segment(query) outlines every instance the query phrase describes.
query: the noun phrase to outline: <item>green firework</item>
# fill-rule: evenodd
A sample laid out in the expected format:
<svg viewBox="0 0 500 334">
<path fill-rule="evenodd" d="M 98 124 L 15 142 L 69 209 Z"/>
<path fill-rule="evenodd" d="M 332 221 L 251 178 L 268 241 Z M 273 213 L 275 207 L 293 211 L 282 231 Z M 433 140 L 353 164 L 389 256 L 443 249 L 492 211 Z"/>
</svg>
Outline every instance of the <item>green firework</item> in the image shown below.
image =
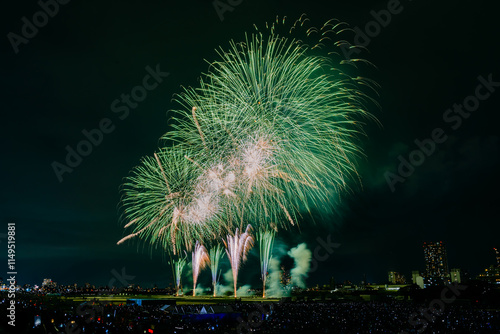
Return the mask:
<svg viewBox="0 0 500 334">
<path fill-rule="evenodd" d="M 267 273 L 268 275 L 268 267 L 270 262 L 272 258 L 272 250 L 274 242 L 275 233 L 274 230 L 267 231 L 261 230 L 259 234 L 259 248 L 261 271 L 261 277 L 263 284 L 263 298 L 267 297 L 266 296 L 265 292 Z"/>
<path fill-rule="evenodd" d="M 176 261 L 174 261 L 175 274 L 176 282 L 176 296 L 179 296 L 179 291 L 181 283 L 181 279 L 183 270 L 186 264 L 186 258 L 184 257 L 185 258 L 180 258 Z"/>
<path fill-rule="evenodd" d="M 125 183 L 123 201 L 126 226 L 134 230 L 120 242 L 136 236 L 151 243 L 173 248 L 174 253 L 183 247 L 191 249 L 195 240 L 206 243 L 225 233 L 249 224 L 267 229 L 283 228 L 297 224 L 300 213 L 309 211 L 311 207 L 327 203 L 332 196 L 349 190 L 352 179 L 356 177 L 356 160 L 361 154 L 358 137 L 363 133 L 364 120 L 373 119 L 367 108 L 373 101 L 369 92 L 377 86 L 369 80 L 350 74 L 355 67 L 345 70 L 346 66 L 356 64 L 358 60 L 341 60 L 332 53 L 321 54 L 321 47 L 329 42 L 334 51 L 340 52 L 340 44 L 332 40 L 344 29 L 342 24 L 329 21 L 320 28 L 306 29 L 307 42 L 277 33 L 279 24 L 273 24 L 266 30 L 247 34 L 242 42 L 231 41 L 228 48 L 218 50 L 219 59 L 211 63 L 208 73 L 203 74 L 198 88 L 187 88 L 175 98 L 181 108 L 173 111 L 173 130 L 161 137 L 165 146 L 152 158 L 145 158 Z M 305 25 L 307 19 L 301 18 L 294 23 L 291 30 L 298 30 Z M 278 222 L 278 227 L 267 223 L 272 221 Z"/>
<path fill-rule="evenodd" d="M 219 263 L 224 254 L 224 251 L 223 247 L 219 244 L 217 244 L 217 245 L 210 249 L 209 252 L 210 266 L 212 278 L 213 294 L 214 298 L 216 295 L 217 288 L 218 282 L 218 276 L 220 275 L 219 270 Z"/>
<path fill-rule="evenodd" d="M 218 206 L 214 199 L 210 199 L 206 202 L 193 200 L 195 189 L 194 183 L 200 175 L 199 168 L 186 158 L 187 154 L 180 149 L 168 148 L 156 153 L 151 157 L 143 158 L 141 164 L 133 170 L 132 174 L 124 185 L 122 204 L 124 208 L 124 214 L 128 222 L 124 228 L 132 227 L 134 232 L 121 239 L 118 244 L 136 236 L 149 241 L 153 244 L 159 244 L 170 249 L 176 254 L 182 246 L 190 249 L 194 240 L 199 239 L 214 238 L 219 229 L 213 217 L 217 216 Z M 212 219 L 204 219 L 203 215 L 213 215 Z M 201 210 L 197 207 L 206 206 Z M 198 214 L 202 210 L 202 214 Z"/>
</svg>

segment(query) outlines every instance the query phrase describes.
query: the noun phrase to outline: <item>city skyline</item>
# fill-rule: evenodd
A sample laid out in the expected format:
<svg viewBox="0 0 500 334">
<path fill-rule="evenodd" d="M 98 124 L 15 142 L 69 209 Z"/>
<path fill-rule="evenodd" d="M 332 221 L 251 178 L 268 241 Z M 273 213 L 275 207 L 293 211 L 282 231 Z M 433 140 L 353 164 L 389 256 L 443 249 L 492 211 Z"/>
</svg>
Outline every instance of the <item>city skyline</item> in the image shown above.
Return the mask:
<svg viewBox="0 0 500 334">
<path fill-rule="evenodd" d="M 388 282 L 404 279 L 407 283 L 397 282 L 391 282 L 394 284 L 407 284 L 416 283 L 414 278 L 412 278 L 412 273 L 417 272 L 423 274 L 422 278 L 431 277 L 449 278 L 451 283 L 455 282 L 452 275 L 454 270 L 458 270 L 463 275 L 464 271 L 470 279 L 477 279 L 480 275 L 484 273 L 485 268 L 500 268 L 498 262 L 492 263 L 484 268 L 482 268 L 476 272 L 471 272 L 458 264 L 451 266 L 447 275 L 441 276 L 428 272 L 426 261 L 428 254 L 424 251 L 422 255 L 422 265 L 420 266 L 409 264 L 412 270 L 406 271 L 391 270 L 388 267 L 386 271 L 389 277 L 385 280 L 369 280 L 365 283 L 366 276 L 366 272 L 360 277 L 355 277 L 349 276 L 349 273 L 343 273 L 340 275 L 334 275 L 323 282 L 318 282 L 308 285 L 309 288 L 319 284 L 328 284 L 334 276 L 339 284 L 349 281 L 356 284 L 384 284 Z M 59 285 L 68 286 L 78 285 L 80 287 L 90 284 L 96 287 L 103 287 L 107 286 L 111 288 L 115 284 L 120 284 L 120 280 L 124 277 L 127 278 L 135 277 L 132 281 L 129 282 L 125 280 L 121 282 L 121 287 L 123 287 L 125 282 L 146 288 L 151 288 L 159 285 L 155 282 L 140 283 L 135 280 L 136 277 L 129 274 L 124 266 L 120 272 L 115 269 L 110 270 L 110 279 L 107 284 L 95 284 L 83 279 L 73 282 L 58 279 L 54 281 L 50 278 L 45 277 L 38 282 L 19 282 L 16 284 L 20 286 L 29 285 L 31 286 L 38 285 L 42 287 L 49 283 L 60 282 Z M 165 275 L 166 285 L 158 287 L 166 288 L 175 285 L 171 273 L 167 271 L 172 269 L 167 265 Z M 203 286 L 207 287 L 209 273 L 209 269 L 205 268 L 200 274 L 202 278 Z M 424 241 L 424 250 L 426 245 L 431 246 L 445 247 L 444 241 L 436 241 L 434 242 Z M 283 262 L 289 265 L 288 270 L 283 263 L 280 267 L 280 272 L 289 272 L 291 268 L 289 261 L 285 260 Z M 254 280 L 251 282 L 242 281 L 240 285 L 250 284 L 254 288 L 258 289 L 259 283 Z M 190 275 L 184 272 L 183 279 L 188 279 Z M 229 263 L 222 267 L 229 271 Z M 495 246 L 490 249 L 496 251 Z M 344 277 L 338 281 L 337 277 Z M 187 264 L 190 265 L 190 260 Z M 446 255 L 446 248 L 444 252 Z"/>
</svg>

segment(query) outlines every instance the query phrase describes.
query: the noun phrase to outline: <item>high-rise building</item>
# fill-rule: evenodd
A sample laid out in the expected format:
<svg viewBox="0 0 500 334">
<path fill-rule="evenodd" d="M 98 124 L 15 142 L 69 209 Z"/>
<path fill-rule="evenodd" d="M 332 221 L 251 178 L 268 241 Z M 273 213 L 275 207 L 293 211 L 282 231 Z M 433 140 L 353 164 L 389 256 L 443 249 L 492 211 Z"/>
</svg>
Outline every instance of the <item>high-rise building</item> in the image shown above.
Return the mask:
<svg viewBox="0 0 500 334">
<path fill-rule="evenodd" d="M 423 289 L 424 287 L 424 280 L 422 275 L 420 271 L 412 271 L 412 283 L 417 285 L 421 288 Z"/>
<path fill-rule="evenodd" d="M 53 281 L 49 278 L 44 278 L 42 284 L 42 288 L 48 289 L 52 288 L 56 288 L 57 287 L 57 283 Z"/>
<path fill-rule="evenodd" d="M 280 281 L 283 286 L 287 286 L 290 283 L 291 279 L 290 272 L 287 270 L 285 270 L 285 266 L 281 265 Z"/>
<path fill-rule="evenodd" d="M 500 256 L 499 252 L 497 248 L 492 248 L 495 252 L 496 256 L 496 260 L 497 264 L 496 265 L 492 265 L 488 268 L 484 270 L 484 272 L 478 275 L 476 279 L 487 281 L 494 284 L 500 284 Z"/>
<path fill-rule="evenodd" d="M 440 241 L 438 242 L 424 242 L 423 249 L 424 247 L 424 252 L 426 268 L 425 275 L 428 280 L 432 281 L 437 280 L 448 281 L 449 277 L 449 273 L 447 260 L 447 256 L 445 247 L 444 242 Z"/>
<path fill-rule="evenodd" d="M 464 280 L 462 273 L 460 269 L 455 268 L 450 270 L 450 277 L 451 283 L 462 283 Z"/>
<path fill-rule="evenodd" d="M 500 268 L 499 266 L 491 265 L 490 267 L 485 269 L 483 273 L 480 273 L 477 277 L 478 280 L 481 280 L 489 282 L 495 284 L 500 284 Z"/>
<path fill-rule="evenodd" d="M 389 271 L 388 274 L 388 280 L 390 284 L 406 284 L 406 279 L 404 275 L 398 272 L 393 271 Z"/>
<path fill-rule="evenodd" d="M 418 277 L 422 276 L 420 272 L 421 271 L 415 270 L 413 271 L 412 272 L 412 282 L 413 284 L 417 284 L 416 281 Z"/>
<path fill-rule="evenodd" d="M 332 276 L 330 280 L 330 286 L 329 284 L 330 289 L 335 289 L 336 285 L 335 278 Z"/>
</svg>

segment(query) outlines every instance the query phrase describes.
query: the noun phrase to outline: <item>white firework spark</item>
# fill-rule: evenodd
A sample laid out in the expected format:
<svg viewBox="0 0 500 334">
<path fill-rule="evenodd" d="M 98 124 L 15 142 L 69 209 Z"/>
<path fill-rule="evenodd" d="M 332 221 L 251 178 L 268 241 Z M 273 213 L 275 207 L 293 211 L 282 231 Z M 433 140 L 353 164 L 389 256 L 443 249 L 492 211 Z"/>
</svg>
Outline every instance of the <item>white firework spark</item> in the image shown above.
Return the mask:
<svg viewBox="0 0 500 334">
<path fill-rule="evenodd" d="M 251 225 L 248 225 L 244 233 L 240 234 L 238 227 L 235 232 L 234 236 L 228 235 L 227 238 L 227 242 L 223 241 L 226 247 L 226 253 L 230 262 L 233 276 L 234 294 L 235 299 L 236 297 L 238 272 L 242 262 L 246 261 L 249 250 L 253 247 L 254 239 L 250 233 Z"/>
<path fill-rule="evenodd" d="M 209 262 L 208 254 L 206 248 L 197 241 L 195 245 L 194 250 L 192 253 L 192 261 L 193 283 L 193 296 L 195 296 L 196 287 L 199 274 L 201 269 L 205 268 Z"/>
</svg>

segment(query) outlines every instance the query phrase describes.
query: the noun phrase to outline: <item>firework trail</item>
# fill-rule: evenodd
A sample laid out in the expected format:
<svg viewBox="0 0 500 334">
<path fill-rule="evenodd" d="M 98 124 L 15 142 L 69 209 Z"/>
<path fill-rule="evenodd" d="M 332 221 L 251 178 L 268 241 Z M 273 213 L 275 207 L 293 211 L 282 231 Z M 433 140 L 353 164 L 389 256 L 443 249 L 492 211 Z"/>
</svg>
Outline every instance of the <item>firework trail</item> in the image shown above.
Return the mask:
<svg viewBox="0 0 500 334">
<path fill-rule="evenodd" d="M 228 242 L 224 241 L 227 256 L 230 262 L 233 278 L 234 292 L 234 296 L 236 299 L 237 286 L 237 282 L 238 272 L 242 262 L 246 261 L 248 252 L 253 246 L 254 240 L 250 233 L 251 225 L 248 225 L 244 233 L 240 234 L 238 227 L 235 232 L 234 236 L 228 235 L 227 237 L 227 241 Z"/>
<path fill-rule="evenodd" d="M 266 296 L 266 289 L 265 291 L 266 284 L 266 280 L 268 273 L 269 265 L 272 258 L 272 250 L 274 242 L 275 233 L 274 230 L 266 231 L 261 230 L 259 234 L 259 248 L 260 254 L 261 276 L 263 284 L 263 298 L 267 297 Z"/>
<path fill-rule="evenodd" d="M 340 59 L 342 40 L 338 35 L 347 30 L 344 24 L 331 20 L 319 28 L 307 27 L 308 18 L 302 17 L 292 24 L 290 38 L 278 31 L 286 24 L 277 22 L 246 36 L 242 43 L 231 41 L 228 48 L 217 50 L 219 60 L 210 63 L 210 70 L 202 76 L 198 88 L 186 88 L 175 98 L 181 109 L 172 111 L 171 131 L 162 137 L 163 148 L 152 157 L 144 158 L 128 178 L 123 188 L 122 205 L 125 228 L 133 229 L 118 244 L 135 237 L 173 250 L 174 255 L 183 248 L 191 251 L 194 239 L 206 243 L 248 222 L 256 227 L 267 229 L 285 228 L 297 224 L 301 213 L 330 202 L 331 197 L 350 190 L 350 181 L 357 178 L 356 161 L 362 154 L 358 139 L 363 133 L 364 120 L 374 120 L 367 108 L 376 103 L 371 97 L 378 85 L 367 79 L 353 74 L 364 61 L 359 59 Z M 291 38 L 299 31 L 305 31 L 305 37 L 300 39 Z M 280 226 L 271 226 L 266 222 L 278 222 Z"/>
<path fill-rule="evenodd" d="M 186 264 L 186 258 L 184 257 L 185 258 L 180 258 L 176 261 L 174 261 L 174 266 L 176 282 L 176 296 L 179 296 L 180 285 L 181 283 L 181 278 L 183 270 Z"/>
<path fill-rule="evenodd" d="M 202 269 L 206 267 L 209 261 L 208 252 L 207 254 L 206 248 L 197 241 L 195 245 L 194 250 L 192 253 L 192 261 L 193 283 L 193 296 L 195 296 L 197 281 L 201 269 Z"/>
<path fill-rule="evenodd" d="M 211 248 L 209 252 L 210 266 L 212 278 L 213 292 L 213 297 L 216 297 L 216 294 L 218 282 L 218 276 L 219 264 L 220 260 L 223 255 L 223 248 L 220 244 L 216 244 L 218 245 L 212 248 Z"/>
</svg>

